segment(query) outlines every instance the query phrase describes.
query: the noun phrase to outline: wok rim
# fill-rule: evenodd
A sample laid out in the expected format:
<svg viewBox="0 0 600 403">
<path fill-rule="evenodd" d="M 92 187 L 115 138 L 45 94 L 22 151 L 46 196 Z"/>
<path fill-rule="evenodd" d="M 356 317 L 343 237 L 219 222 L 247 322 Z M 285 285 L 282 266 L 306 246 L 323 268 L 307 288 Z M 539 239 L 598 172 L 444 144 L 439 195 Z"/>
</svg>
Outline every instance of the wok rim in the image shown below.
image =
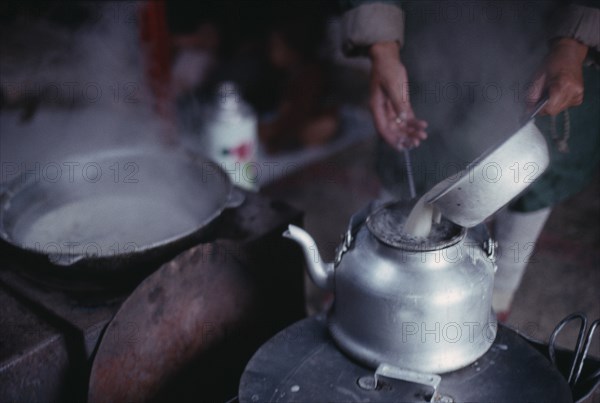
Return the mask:
<svg viewBox="0 0 600 403">
<path fill-rule="evenodd" d="M 234 186 L 230 178 L 218 163 L 203 156 L 188 150 L 176 149 L 162 149 L 157 147 L 143 148 L 126 147 L 105 149 L 95 153 L 82 153 L 66 155 L 60 159 L 67 161 L 74 158 L 84 161 L 87 157 L 89 161 L 98 160 L 105 161 L 110 158 L 132 157 L 136 156 L 147 157 L 161 157 L 164 163 L 166 157 L 189 163 L 201 168 L 203 164 L 209 163 L 219 177 L 217 181 L 224 187 L 224 197 L 219 202 L 219 206 L 203 220 L 197 223 L 189 230 L 167 238 L 135 248 L 133 251 L 113 253 L 90 254 L 62 252 L 49 253 L 24 245 L 13 238 L 5 228 L 5 218 L 12 199 L 21 192 L 34 186 L 41 186 L 35 179 L 27 179 L 26 173 L 21 173 L 2 186 L 0 196 L 8 195 L 0 199 L 0 239 L 18 249 L 31 254 L 44 257 L 52 264 L 58 267 L 66 269 L 81 263 L 108 261 L 115 259 L 128 258 L 136 256 L 181 242 L 199 233 L 213 222 L 228 208 L 228 204 L 235 192 Z M 74 260 L 67 263 L 60 263 L 61 260 Z"/>
</svg>

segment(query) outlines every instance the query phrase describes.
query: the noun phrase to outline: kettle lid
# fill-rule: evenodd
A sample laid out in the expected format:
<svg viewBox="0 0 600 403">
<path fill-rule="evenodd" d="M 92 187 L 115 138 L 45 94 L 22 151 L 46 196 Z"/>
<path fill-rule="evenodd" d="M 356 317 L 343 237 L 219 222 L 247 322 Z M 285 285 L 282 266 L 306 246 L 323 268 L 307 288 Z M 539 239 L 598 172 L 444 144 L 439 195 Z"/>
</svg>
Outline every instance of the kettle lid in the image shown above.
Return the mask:
<svg viewBox="0 0 600 403">
<path fill-rule="evenodd" d="M 383 205 L 368 216 L 366 223 L 369 230 L 380 242 L 392 247 L 410 251 L 432 251 L 442 249 L 453 245 L 461 241 L 466 235 L 466 229 L 442 217 L 440 223 L 432 225 L 432 230 L 428 238 L 420 238 L 411 236 L 404 233 L 402 229 L 412 207 L 412 203 L 405 201 L 397 201 L 389 203 Z"/>
</svg>

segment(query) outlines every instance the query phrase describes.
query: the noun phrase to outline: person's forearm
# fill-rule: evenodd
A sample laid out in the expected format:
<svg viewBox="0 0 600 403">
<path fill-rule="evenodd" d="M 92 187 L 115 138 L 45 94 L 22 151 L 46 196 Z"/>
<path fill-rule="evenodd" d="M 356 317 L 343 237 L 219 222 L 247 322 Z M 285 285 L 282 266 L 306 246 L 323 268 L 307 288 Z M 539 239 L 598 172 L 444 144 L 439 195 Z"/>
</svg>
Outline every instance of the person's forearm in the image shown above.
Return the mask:
<svg viewBox="0 0 600 403">
<path fill-rule="evenodd" d="M 587 55 L 588 50 L 588 46 L 575 39 L 571 38 L 558 38 L 552 42 L 551 47 L 551 54 L 560 54 L 563 58 L 579 65 L 582 65 Z"/>
<path fill-rule="evenodd" d="M 397 58 L 399 57 L 400 45 L 397 41 L 388 41 L 386 42 L 381 42 L 373 44 L 369 49 L 369 57 L 373 60 L 380 60 L 383 58 L 392 57 Z"/>
<path fill-rule="evenodd" d="M 541 114 L 555 115 L 571 107 L 579 105 L 583 102 L 584 90 L 582 71 L 584 61 L 588 51 L 588 46 L 573 38 L 557 38 L 551 44 L 551 48 L 539 73 L 528 98 L 531 103 L 536 102 L 545 91 L 550 99 L 542 110 Z"/>
</svg>

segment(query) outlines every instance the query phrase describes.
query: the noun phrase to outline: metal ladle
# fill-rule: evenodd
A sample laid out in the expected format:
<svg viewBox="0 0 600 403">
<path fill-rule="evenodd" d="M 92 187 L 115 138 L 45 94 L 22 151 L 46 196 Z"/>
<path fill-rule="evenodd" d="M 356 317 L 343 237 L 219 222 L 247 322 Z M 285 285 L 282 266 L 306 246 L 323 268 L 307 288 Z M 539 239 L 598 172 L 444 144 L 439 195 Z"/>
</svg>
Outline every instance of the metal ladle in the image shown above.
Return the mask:
<svg viewBox="0 0 600 403">
<path fill-rule="evenodd" d="M 545 171 L 549 164 L 548 146 L 544 137 L 534 123 L 533 119 L 549 100 L 544 96 L 526 117 L 524 125 L 516 132 L 484 153 L 457 175 L 445 179 L 433 187 L 427 194 L 427 202 L 432 204 L 447 218 L 457 224 L 468 228 L 476 226 L 492 215 L 523 191 Z"/>
<path fill-rule="evenodd" d="M 405 167 L 407 174 L 407 179 L 409 187 L 410 199 L 414 199 L 416 196 L 416 191 L 414 181 L 414 176 L 412 164 L 410 156 L 410 151 L 408 148 L 404 148 L 403 153 L 405 161 Z"/>
</svg>

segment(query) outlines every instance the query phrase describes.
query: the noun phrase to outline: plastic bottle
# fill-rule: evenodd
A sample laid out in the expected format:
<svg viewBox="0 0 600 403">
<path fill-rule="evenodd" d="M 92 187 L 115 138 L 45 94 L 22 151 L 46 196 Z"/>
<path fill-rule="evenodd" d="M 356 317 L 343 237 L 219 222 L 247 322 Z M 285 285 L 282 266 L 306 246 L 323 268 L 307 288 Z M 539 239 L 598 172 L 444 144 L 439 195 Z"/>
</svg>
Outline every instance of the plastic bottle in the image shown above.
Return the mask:
<svg viewBox="0 0 600 403">
<path fill-rule="evenodd" d="M 257 190 L 260 173 L 256 166 L 255 159 L 258 144 L 257 129 L 257 119 L 251 107 L 241 98 L 238 88 L 234 83 L 227 81 L 218 86 L 216 101 L 214 107 L 210 108 L 204 125 L 202 147 L 204 154 L 219 164 L 227 172 L 234 183 L 241 187 L 252 190 Z"/>
</svg>

